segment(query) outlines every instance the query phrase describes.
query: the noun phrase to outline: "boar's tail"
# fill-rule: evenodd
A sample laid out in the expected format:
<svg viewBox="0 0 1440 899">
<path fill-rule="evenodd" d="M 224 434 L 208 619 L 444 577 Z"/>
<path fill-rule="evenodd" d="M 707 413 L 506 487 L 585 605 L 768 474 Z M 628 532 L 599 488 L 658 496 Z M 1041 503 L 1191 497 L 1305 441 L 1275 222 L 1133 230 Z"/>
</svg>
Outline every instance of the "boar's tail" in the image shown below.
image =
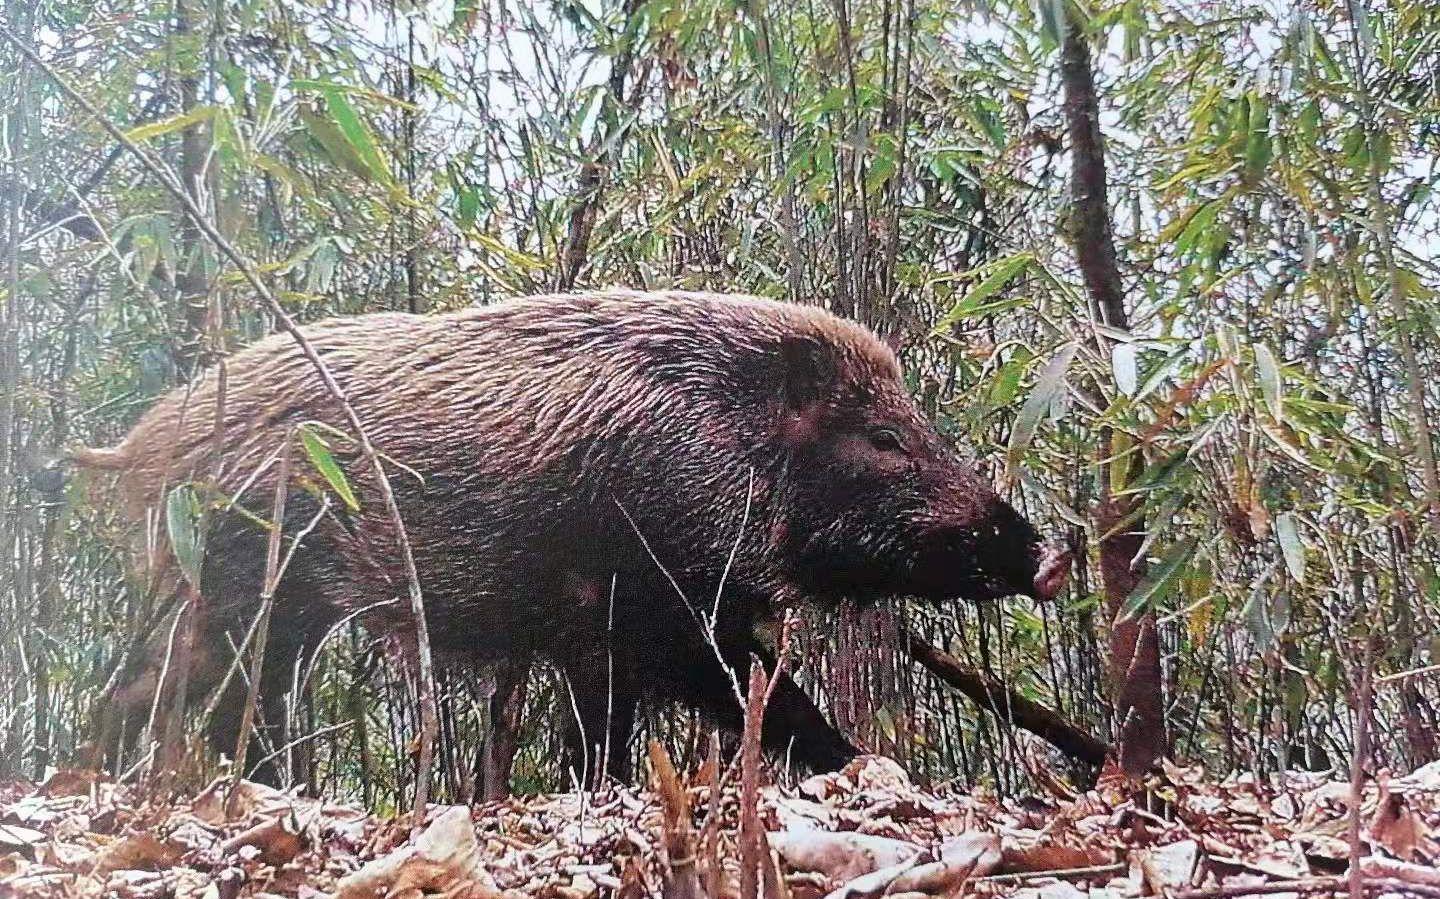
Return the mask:
<svg viewBox="0 0 1440 899">
<path fill-rule="evenodd" d="M 128 454 L 124 453 L 122 448 L 98 448 L 80 447 L 65 453 L 64 461 L 81 468 L 103 470 L 119 470 L 125 468 L 129 461 Z"/>
</svg>

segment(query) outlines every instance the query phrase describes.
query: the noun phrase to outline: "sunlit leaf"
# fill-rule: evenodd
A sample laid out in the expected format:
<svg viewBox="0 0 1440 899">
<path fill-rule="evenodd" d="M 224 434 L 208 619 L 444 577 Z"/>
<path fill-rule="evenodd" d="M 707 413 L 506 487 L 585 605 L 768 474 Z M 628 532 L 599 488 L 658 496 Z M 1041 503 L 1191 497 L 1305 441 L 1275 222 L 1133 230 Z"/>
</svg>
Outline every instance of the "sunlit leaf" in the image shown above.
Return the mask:
<svg viewBox="0 0 1440 899">
<path fill-rule="evenodd" d="M 1284 419 L 1282 378 L 1279 365 L 1270 349 L 1265 344 L 1256 344 L 1254 348 L 1255 352 L 1258 379 L 1265 404 L 1275 422 L 1282 423 Z"/>
<path fill-rule="evenodd" d="M 378 180 L 376 174 L 345 136 L 340 128 L 323 111 L 306 103 L 302 103 L 296 108 L 309 133 L 322 148 L 331 161 L 366 181 Z"/>
<path fill-rule="evenodd" d="M 985 276 L 959 300 L 952 307 L 941 319 L 934 329 L 939 333 L 958 322 L 973 315 L 986 299 L 1002 289 L 1028 268 L 1033 261 L 1033 254 L 1021 253 L 997 261 L 984 268 Z"/>
<path fill-rule="evenodd" d="M 160 136 L 189 128 L 197 124 L 208 121 L 216 115 L 217 109 L 212 106 L 198 106 L 189 111 L 163 120 L 138 126 L 125 132 L 125 136 L 133 142 L 138 143 Z"/>
<path fill-rule="evenodd" d="M 375 181 L 389 182 L 391 178 L 390 170 L 383 158 L 380 150 L 368 128 L 362 121 L 342 89 L 331 86 L 321 91 L 331 116 L 348 142 L 355 150 Z"/>
<path fill-rule="evenodd" d="M 1116 343 L 1112 345 L 1112 368 L 1116 385 L 1120 392 L 1127 396 L 1134 396 L 1138 387 L 1137 352 L 1135 344 L 1128 343 Z"/>
</svg>

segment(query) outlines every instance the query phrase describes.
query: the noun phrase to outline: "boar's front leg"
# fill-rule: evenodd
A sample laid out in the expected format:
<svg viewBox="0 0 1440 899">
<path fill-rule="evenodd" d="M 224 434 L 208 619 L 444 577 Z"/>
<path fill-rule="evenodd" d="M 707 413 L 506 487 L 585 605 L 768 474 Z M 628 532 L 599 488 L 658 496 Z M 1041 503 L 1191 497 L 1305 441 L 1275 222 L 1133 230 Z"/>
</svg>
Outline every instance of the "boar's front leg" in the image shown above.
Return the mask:
<svg viewBox="0 0 1440 899">
<path fill-rule="evenodd" d="M 862 752 L 836 729 L 788 673 L 782 672 L 767 705 L 761 740 L 766 747 L 787 753 L 802 764 L 816 772 L 836 771 Z M 751 650 L 759 657 L 769 673 L 774 671 L 774 660 L 762 649 L 755 647 Z"/>
<path fill-rule="evenodd" d="M 633 678 L 617 666 L 612 672 L 604 661 L 596 665 L 567 664 L 563 669 L 568 693 L 562 697 L 562 711 L 566 720 L 563 766 L 566 776 L 573 776 L 576 783 L 588 788 L 598 785 L 600 771 L 623 784 L 629 782 L 631 771 L 629 745 L 633 730 L 638 694 Z"/>
<path fill-rule="evenodd" d="M 842 767 L 861 752 L 834 727 L 788 674 L 782 672 L 767 706 L 762 732 L 762 743 L 768 749 L 785 754 L 805 767 L 818 772 L 832 771 Z M 774 657 L 751 640 L 720 647 L 725 666 L 715 658 L 713 647 L 693 647 L 693 652 L 682 662 L 677 662 L 668 672 L 675 699 L 699 709 L 724 728 L 738 733 L 743 728 L 743 711 L 735 696 L 735 683 L 746 684 L 752 654 L 759 658 L 768 672 L 774 672 Z"/>
</svg>

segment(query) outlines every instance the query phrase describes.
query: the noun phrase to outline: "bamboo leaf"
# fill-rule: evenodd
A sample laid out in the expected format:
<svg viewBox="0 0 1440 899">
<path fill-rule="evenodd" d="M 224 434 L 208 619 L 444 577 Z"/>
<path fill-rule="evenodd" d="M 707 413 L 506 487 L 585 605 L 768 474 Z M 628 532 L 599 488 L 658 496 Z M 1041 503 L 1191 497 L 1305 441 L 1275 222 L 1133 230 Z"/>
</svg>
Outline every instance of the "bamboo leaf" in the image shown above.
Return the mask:
<svg viewBox="0 0 1440 899">
<path fill-rule="evenodd" d="M 1112 345 L 1112 368 L 1117 388 L 1123 394 L 1128 397 L 1134 397 L 1138 387 L 1137 350 L 1133 343 L 1117 343 Z"/>
<path fill-rule="evenodd" d="M 1152 569 L 1125 601 L 1117 618 L 1122 621 L 1132 619 L 1147 611 L 1153 610 L 1168 593 L 1179 574 L 1192 556 L 1198 544 L 1198 537 L 1192 537 L 1172 545 L 1159 565 Z"/>
<path fill-rule="evenodd" d="M 1036 434 L 1038 427 L 1054 400 L 1064 388 L 1067 369 L 1079 349 L 1079 344 L 1072 342 L 1063 346 L 1047 364 L 1017 416 L 1011 431 L 1006 460 L 1006 479 L 1012 477 L 1022 457 Z"/>
<path fill-rule="evenodd" d="M 217 109 L 213 106 L 198 106 L 187 112 L 159 121 L 138 126 L 125 132 L 125 136 L 133 142 L 140 143 L 153 138 L 189 128 L 195 125 L 209 120 L 216 115 Z"/>
<path fill-rule="evenodd" d="M 168 494 L 166 504 L 166 526 L 171 548 L 182 574 L 191 585 L 199 590 L 205 549 L 204 507 L 193 485 L 188 483 L 176 486 Z"/>
<path fill-rule="evenodd" d="M 359 511 L 359 505 L 354 493 L 343 471 L 334 458 L 327 443 L 309 427 L 302 427 L 299 431 L 302 445 L 310 462 L 344 503 L 352 511 Z"/>
<path fill-rule="evenodd" d="M 958 322 L 975 314 L 985 300 L 1006 286 L 1033 262 L 1033 254 L 1021 253 L 994 262 L 981 271 L 988 271 L 984 278 L 955 303 L 935 327 L 936 332 L 943 331 Z"/>
<path fill-rule="evenodd" d="M 1256 360 L 1257 372 L 1263 399 L 1275 423 L 1283 423 L 1283 392 L 1282 379 L 1279 364 L 1270 349 L 1265 344 L 1256 344 L 1254 348 Z"/>
<path fill-rule="evenodd" d="M 371 172 L 375 180 L 384 183 L 391 182 L 390 170 L 383 157 L 380 150 L 368 128 L 362 121 L 343 90 L 334 85 L 320 89 L 328 110 L 344 136 Z"/>
<path fill-rule="evenodd" d="M 1304 583 L 1305 567 L 1305 548 L 1299 534 L 1296 516 L 1291 512 L 1285 512 L 1275 518 L 1275 534 L 1280 546 L 1285 565 L 1292 578 L 1298 583 Z"/>
<path fill-rule="evenodd" d="M 1254 186 L 1260 179 L 1273 154 L 1270 131 L 1270 111 L 1268 101 L 1257 93 L 1250 96 L 1248 131 L 1243 167 L 1242 182 L 1248 186 Z"/>
<path fill-rule="evenodd" d="M 310 134 L 321 147 L 330 160 L 366 181 L 374 181 L 374 176 L 369 166 L 348 141 L 338 126 L 321 112 L 307 104 L 303 103 L 298 106 L 298 113 Z"/>
<path fill-rule="evenodd" d="M 1042 38 L 1047 41 L 1049 46 L 1055 47 L 1060 45 L 1063 39 L 1063 30 L 1066 16 L 1064 4 L 1064 0 L 1036 0 L 1037 12 L 1040 23 L 1040 30 Z"/>
</svg>

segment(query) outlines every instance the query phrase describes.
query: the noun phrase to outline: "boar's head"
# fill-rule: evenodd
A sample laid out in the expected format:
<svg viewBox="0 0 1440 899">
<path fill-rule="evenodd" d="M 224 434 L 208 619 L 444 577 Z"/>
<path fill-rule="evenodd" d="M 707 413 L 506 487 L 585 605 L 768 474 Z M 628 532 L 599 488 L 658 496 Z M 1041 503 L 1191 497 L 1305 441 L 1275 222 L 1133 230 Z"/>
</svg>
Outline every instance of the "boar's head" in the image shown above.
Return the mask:
<svg viewBox="0 0 1440 899">
<path fill-rule="evenodd" d="M 996 493 L 988 483 L 942 439 L 908 394 L 894 355 L 877 340 L 835 341 L 796 336 L 781 343 L 782 390 L 777 404 L 780 436 L 787 449 L 788 541 L 802 589 L 818 598 L 873 598 L 890 595 L 910 595 L 936 600 L 959 598 L 982 600 L 1020 594 L 1050 599 L 1063 583 L 1069 557 L 1044 543 L 1034 527 Z"/>
</svg>

